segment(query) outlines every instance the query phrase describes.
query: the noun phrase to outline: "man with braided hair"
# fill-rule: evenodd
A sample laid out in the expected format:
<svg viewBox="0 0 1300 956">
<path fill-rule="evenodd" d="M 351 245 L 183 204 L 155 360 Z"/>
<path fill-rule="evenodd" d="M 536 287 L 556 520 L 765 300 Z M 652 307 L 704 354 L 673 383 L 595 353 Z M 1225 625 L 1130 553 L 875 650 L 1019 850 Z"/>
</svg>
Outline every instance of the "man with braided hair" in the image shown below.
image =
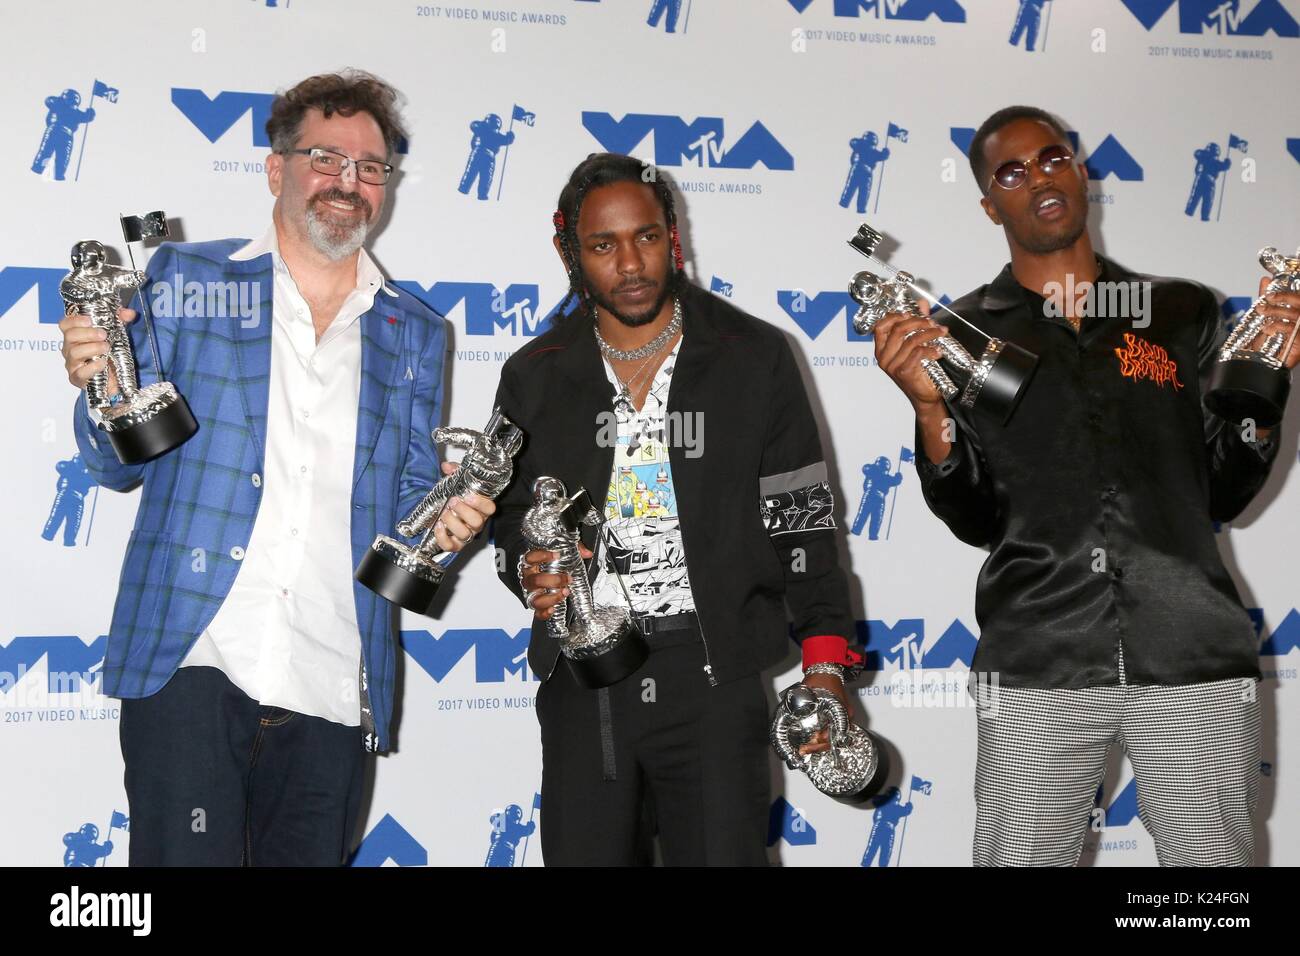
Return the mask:
<svg viewBox="0 0 1300 956">
<path fill-rule="evenodd" d="M 529 435 L 511 486 L 499 500 L 495 540 L 507 557 L 501 579 L 534 613 L 528 665 L 542 680 L 537 702 L 543 749 L 541 848 L 547 865 L 628 865 L 641 860 L 643 810 L 652 805 L 664 862 L 670 865 L 763 865 L 769 809 L 768 703 L 761 671 L 780 663 L 790 651 L 787 604 L 809 682 L 847 700 L 842 678 L 862 657 L 848 648 L 854 629 L 846 579 L 838 564 L 832 510 L 814 506 L 832 500 L 817 428 L 790 346 L 780 332 L 687 281 L 672 191 L 656 170 L 629 156 L 593 154 L 575 169 L 560 196 L 553 241 L 569 279 L 569 293 L 549 331 L 515 353 L 503 368 L 496 404 Z M 652 649 L 647 661 L 631 677 L 598 691 L 581 687 L 560 657 L 546 624 L 569 593 L 567 575 L 542 569 L 557 556 L 547 550 L 528 550 L 520 526 L 540 476 L 554 477 L 604 503 L 603 522 L 582 529 L 595 604 L 628 608 Z M 651 495 L 655 506 L 637 508 L 628 495 Z M 765 503 L 776 501 L 778 513 L 764 514 Z M 804 746 L 825 749 L 822 738 Z"/>
</svg>

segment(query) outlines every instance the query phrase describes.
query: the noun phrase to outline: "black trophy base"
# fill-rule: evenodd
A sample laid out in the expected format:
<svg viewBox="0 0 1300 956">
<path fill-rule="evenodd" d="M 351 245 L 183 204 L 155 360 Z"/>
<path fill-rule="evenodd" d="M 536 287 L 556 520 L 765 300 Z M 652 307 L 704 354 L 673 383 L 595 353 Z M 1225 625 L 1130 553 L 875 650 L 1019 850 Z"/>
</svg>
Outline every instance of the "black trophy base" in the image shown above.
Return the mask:
<svg viewBox="0 0 1300 956">
<path fill-rule="evenodd" d="M 176 399 L 151 418 L 123 429 L 108 432 L 108 436 L 119 461 L 125 465 L 144 463 L 174 449 L 185 442 L 198 431 L 198 424 L 183 396 L 177 395 Z"/>
<path fill-rule="evenodd" d="M 862 807 L 871 803 L 872 799 L 884 789 L 891 769 L 888 752 L 878 737 L 871 735 L 878 758 L 876 770 L 865 786 L 851 794 L 840 795 L 833 798 L 838 802 L 849 806 Z"/>
<path fill-rule="evenodd" d="M 355 571 L 354 578 L 370 590 L 398 606 L 415 613 L 428 615 L 442 580 L 430 580 L 396 564 L 372 548 L 368 550 Z"/>
<path fill-rule="evenodd" d="M 1217 416 L 1240 426 L 1251 420 L 1256 426 L 1267 428 L 1277 425 L 1283 417 L 1290 391 L 1290 376 L 1288 371 L 1271 368 L 1261 363 L 1242 359 L 1230 359 L 1214 365 L 1205 399 L 1205 406 Z"/>
<path fill-rule="evenodd" d="M 649 646 L 641 632 L 633 626 L 627 629 L 612 647 L 602 654 L 577 660 L 566 659 L 574 677 L 579 684 L 588 689 L 599 689 L 618 683 L 636 672 L 649 656 Z"/>
<path fill-rule="evenodd" d="M 1001 352 L 994 362 L 974 404 L 974 410 L 989 416 L 1001 424 L 1006 424 L 1013 415 L 1031 380 L 1038 364 L 1037 356 L 1013 343 L 1004 340 Z"/>
</svg>

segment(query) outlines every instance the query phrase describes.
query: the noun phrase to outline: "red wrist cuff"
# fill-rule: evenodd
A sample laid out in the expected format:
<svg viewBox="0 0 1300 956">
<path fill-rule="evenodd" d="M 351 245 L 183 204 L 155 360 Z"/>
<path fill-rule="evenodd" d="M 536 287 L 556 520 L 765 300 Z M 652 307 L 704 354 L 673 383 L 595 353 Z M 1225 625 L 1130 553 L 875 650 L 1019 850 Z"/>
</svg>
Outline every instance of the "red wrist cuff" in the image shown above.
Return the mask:
<svg viewBox="0 0 1300 956">
<path fill-rule="evenodd" d="M 864 659 L 862 655 L 849 649 L 847 639 L 838 635 L 819 635 L 805 638 L 802 643 L 802 665 L 805 669 L 813 664 L 824 663 L 834 663 L 849 667 L 862 663 Z"/>
</svg>

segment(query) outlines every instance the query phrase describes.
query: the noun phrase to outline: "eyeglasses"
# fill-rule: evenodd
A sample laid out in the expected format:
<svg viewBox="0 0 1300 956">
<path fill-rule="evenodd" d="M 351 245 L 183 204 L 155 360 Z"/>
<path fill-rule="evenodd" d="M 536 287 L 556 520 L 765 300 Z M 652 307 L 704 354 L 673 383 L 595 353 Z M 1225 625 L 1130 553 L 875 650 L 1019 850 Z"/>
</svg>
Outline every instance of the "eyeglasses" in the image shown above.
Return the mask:
<svg viewBox="0 0 1300 956">
<path fill-rule="evenodd" d="M 1057 144 L 1044 147 L 1033 161 L 1045 175 L 1054 175 L 1068 167 L 1074 159 L 1074 155 L 1067 147 Z M 990 182 L 990 188 L 995 182 L 1001 187 L 1009 190 L 1017 188 L 1025 182 L 1028 176 L 1029 164 L 1021 160 L 1011 160 L 999 166 L 994 172 Z"/>
<path fill-rule="evenodd" d="M 378 186 L 385 185 L 394 170 L 393 165 L 373 160 L 355 160 L 337 152 L 319 147 L 284 150 L 285 154 L 305 155 L 310 157 L 311 168 L 318 173 L 331 176 L 338 176 L 351 164 L 354 168 L 358 179 L 362 182 Z"/>
</svg>

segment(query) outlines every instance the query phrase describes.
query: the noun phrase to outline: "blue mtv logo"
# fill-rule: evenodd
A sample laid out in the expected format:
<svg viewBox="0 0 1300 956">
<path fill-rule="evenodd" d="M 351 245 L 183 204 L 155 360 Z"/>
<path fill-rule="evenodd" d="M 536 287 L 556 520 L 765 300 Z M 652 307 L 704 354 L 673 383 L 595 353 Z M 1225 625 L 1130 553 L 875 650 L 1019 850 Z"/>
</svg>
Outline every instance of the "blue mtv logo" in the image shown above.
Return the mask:
<svg viewBox="0 0 1300 956">
<path fill-rule="evenodd" d="M 42 659 L 46 659 L 47 688 L 50 693 L 78 693 L 84 688 L 97 688 L 108 636 L 99 636 L 87 646 L 78 636 L 17 636 L 6 646 L 0 646 L 0 694 L 8 694 L 25 674 L 34 669 Z"/>
<path fill-rule="evenodd" d="M 171 101 L 210 142 L 215 143 L 248 113 L 252 113 L 252 146 L 270 148 L 270 142 L 265 129 L 275 94 L 254 92 L 222 91 L 212 98 L 201 90 L 192 88 L 171 88 Z"/>
<path fill-rule="evenodd" d="M 810 295 L 801 289 L 791 290 L 777 290 L 777 303 L 809 339 L 815 340 L 838 318 L 843 317 L 847 340 L 851 342 L 868 342 L 872 340 L 871 334 L 860 335 L 854 330 L 852 320 L 858 306 L 847 292 L 826 290 Z"/>
<path fill-rule="evenodd" d="M 1221 312 L 1225 330 L 1229 331 L 1235 326 L 1242 316 L 1251 306 L 1254 300 L 1252 296 L 1228 296 L 1221 305 Z"/>
<path fill-rule="evenodd" d="M 1300 137 L 1295 138 L 1287 138 L 1286 145 L 1287 150 L 1298 163 L 1300 163 Z"/>
<path fill-rule="evenodd" d="M 712 275 L 710 283 L 710 291 L 725 297 L 731 298 L 734 290 L 732 283 L 716 275 Z"/>
<path fill-rule="evenodd" d="M 1108 134 L 1088 156 L 1085 163 L 1089 178 L 1094 181 L 1102 181 L 1112 174 L 1122 181 L 1144 181 L 1144 169 L 1113 134 Z M 963 155 L 969 156 L 969 151 L 976 131 L 975 127 L 951 127 L 950 139 Z M 1075 151 L 1079 151 L 1079 137 L 1076 131 L 1066 131 Z"/>
<path fill-rule="evenodd" d="M 1138 807 L 1135 777 L 1115 794 L 1109 805 L 1104 805 L 1104 784 L 1098 788 L 1095 800 L 1095 808 L 1092 813 L 1092 829 L 1115 828 L 1126 827 L 1138 819 Z"/>
<path fill-rule="evenodd" d="M 1264 639 L 1260 647 L 1260 656 L 1277 657 L 1285 657 L 1300 644 L 1300 612 L 1292 608 L 1268 637 Z M 1262 631 L 1262 614 L 1257 620 L 1257 631 Z"/>
<path fill-rule="evenodd" d="M 539 309 L 540 297 L 538 284 L 528 283 L 509 284 L 503 291 L 490 282 L 436 282 L 427 288 L 413 281 L 399 281 L 394 283 L 406 290 L 441 315 L 452 319 L 455 310 L 463 305 L 465 330 L 468 335 L 494 335 L 499 331 L 508 331 L 510 335 L 536 336 L 548 330 L 558 309 L 558 304 L 543 315 Z"/>
<path fill-rule="evenodd" d="M 43 324 L 57 324 L 64 317 L 64 305 L 59 289 L 60 282 L 67 274 L 67 269 L 14 266 L 0 267 L 0 316 L 7 314 L 10 309 L 30 293 L 34 287 L 37 291 L 38 321 Z"/>
<path fill-rule="evenodd" d="M 529 628 L 523 628 L 513 635 L 502 629 L 483 629 L 448 629 L 440 638 L 426 630 L 402 630 L 400 637 L 401 645 L 408 655 L 436 681 L 441 682 L 473 648 L 475 655 L 475 678 L 478 683 L 506 683 L 507 674 L 516 675 L 519 681 L 537 680 L 528 670 L 526 657 L 530 634 Z"/>
<path fill-rule="evenodd" d="M 211 143 L 215 143 L 247 115 L 251 113 L 252 146 L 266 148 L 271 145 L 265 129 L 275 94 L 243 91 L 221 91 L 213 98 L 197 88 L 171 88 L 171 101 L 177 108 Z M 408 151 L 408 143 L 404 140 L 397 143 L 396 152 L 402 155 Z"/>
<path fill-rule="evenodd" d="M 1213 34 L 1263 37 L 1271 30 L 1277 37 L 1300 37 L 1300 24 L 1287 10 L 1281 0 L 1257 0 L 1252 7 L 1249 0 L 1120 0 L 1149 32 L 1173 8 L 1177 8 L 1180 33 L 1198 35 L 1208 32 Z"/>
<path fill-rule="evenodd" d="M 962 5 L 956 0 L 833 0 L 833 12 L 835 16 L 856 18 L 864 14 L 878 19 L 924 21 L 933 16 L 944 22 L 966 23 L 966 13 Z M 814 0 L 788 0 L 789 4 L 799 13 L 806 11 Z"/>
<path fill-rule="evenodd" d="M 618 121 L 608 112 L 583 111 L 582 124 L 608 152 L 632 155 L 648 137 L 653 137 L 654 164 L 661 166 L 691 166 L 733 169 L 752 169 L 761 162 L 768 170 L 794 170 L 794 158 L 761 121 L 755 121 L 734 144 L 727 148 L 724 119 L 719 117 L 700 117 L 688 122 L 679 116 L 652 114 L 628 113 Z"/>
<path fill-rule="evenodd" d="M 802 846 L 815 845 L 817 841 L 817 831 L 806 819 L 800 811 L 789 804 L 785 797 L 781 796 L 774 801 L 770 809 L 767 846 L 772 847 L 781 839 L 791 846 Z"/>
<path fill-rule="evenodd" d="M 428 851 L 403 827 L 390 814 L 386 814 L 365 837 L 357 849 L 349 865 L 353 867 L 379 867 L 390 861 L 397 866 L 428 866 Z"/>
<path fill-rule="evenodd" d="M 927 645 L 925 619 L 900 619 L 891 625 L 882 620 L 856 621 L 856 631 L 858 639 L 865 649 L 865 669 L 881 671 L 887 661 L 900 669 L 948 669 L 959 665 L 970 668 L 978 639 L 960 620 L 953 620 L 934 643 Z"/>
</svg>

